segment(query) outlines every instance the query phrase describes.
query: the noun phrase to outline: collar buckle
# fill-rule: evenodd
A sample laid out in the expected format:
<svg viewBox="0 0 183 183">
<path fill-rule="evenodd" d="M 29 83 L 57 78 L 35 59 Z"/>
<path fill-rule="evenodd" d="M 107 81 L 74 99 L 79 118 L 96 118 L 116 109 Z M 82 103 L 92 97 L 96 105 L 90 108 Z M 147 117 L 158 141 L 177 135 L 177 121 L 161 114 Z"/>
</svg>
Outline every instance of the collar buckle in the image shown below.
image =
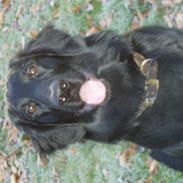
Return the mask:
<svg viewBox="0 0 183 183">
<path fill-rule="evenodd" d="M 139 109 L 136 114 L 135 117 L 135 119 L 139 117 L 146 109 L 150 107 L 154 104 L 158 94 L 159 88 L 160 83 L 157 77 L 158 73 L 158 64 L 157 60 L 153 59 L 147 59 L 145 58 L 140 54 L 136 52 L 134 52 L 133 55 L 134 62 L 135 62 L 138 68 L 141 73 L 145 78 L 145 84 L 144 91 L 145 89 L 145 94 L 144 98 L 139 107 Z"/>
</svg>

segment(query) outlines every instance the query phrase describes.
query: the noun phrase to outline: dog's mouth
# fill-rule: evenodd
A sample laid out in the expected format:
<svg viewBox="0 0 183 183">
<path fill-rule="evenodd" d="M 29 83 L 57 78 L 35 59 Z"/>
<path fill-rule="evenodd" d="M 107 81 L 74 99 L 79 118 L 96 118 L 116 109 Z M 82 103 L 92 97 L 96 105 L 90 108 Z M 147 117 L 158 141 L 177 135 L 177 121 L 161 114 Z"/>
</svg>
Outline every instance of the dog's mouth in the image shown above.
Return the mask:
<svg viewBox="0 0 183 183">
<path fill-rule="evenodd" d="M 108 82 L 104 79 L 97 78 L 93 76 L 86 78 L 83 81 L 75 80 L 75 82 L 70 80 L 58 80 L 51 85 L 50 86 L 50 98 L 56 105 L 59 98 L 60 107 L 65 107 L 65 109 L 71 107 L 77 109 L 88 108 L 94 108 L 99 106 L 106 102 L 109 98 L 110 94 L 110 90 Z"/>
</svg>

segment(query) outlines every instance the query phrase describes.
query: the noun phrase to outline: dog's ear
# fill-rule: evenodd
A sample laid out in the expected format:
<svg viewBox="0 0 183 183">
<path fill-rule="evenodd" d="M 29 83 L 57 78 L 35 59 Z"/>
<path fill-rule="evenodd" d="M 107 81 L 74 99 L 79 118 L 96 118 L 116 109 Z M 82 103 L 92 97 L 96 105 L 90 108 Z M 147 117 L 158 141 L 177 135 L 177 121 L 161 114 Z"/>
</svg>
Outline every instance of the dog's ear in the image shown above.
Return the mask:
<svg viewBox="0 0 183 183">
<path fill-rule="evenodd" d="M 48 25 L 40 32 L 36 38 L 31 41 L 30 41 L 25 50 L 27 52 L 33 52 L 34 50 L 41 49 L 58 51 L 60 53 L 69 53 L 82 47 L 85 47 L 85 43 L 80 36 L 77 36 L 73 37 L 66 33 L 57 29 L 52 25 Z"/>
<path fill-rule="evenodd" d="M 131 47 L 125 37 L 122 36 L 112 31 L 104 31 L 85 37 L 85 39 L 87 46 L 91 46 L 95 45 L 96 51 L 97 51 L 101 54 L 103 52 L 107 52 L 107 56 L 108 58 L 110 54 L 113 54 L 113 58 L 111 57 L 110 59 L 114 60 L 116 56 L 117 57 L 118 57 L 121 62 L 123 62 L 127 60 L 131 54 Z M 103 47 L 100 46 L 103 45 Z M 111 63 L 111 60 L 110 61 Z"/>
<path fill-rule="evenodd" d="M 50 56 L 54 55 L 57 56 L 75 56 L 80 54 L 86 52 L 87 49 L 86 44 L 84 40 L 81 36 L 71 36 L 68 34 L 55 28 L 53 25 L 48 25 L 39 33 L 37 37 L 31 40 L 23 50 L 19 51 L 17 55 L 11 60 L 10 65 L 18 62 L 23 59 L 23 60 L 27 60 L 30 58 L 41 55 Z"/>
<path fill-rule="evenodd" d="M 58 149 L 61 149 L 65 147 L 70 144 L 80 141 L 84 136 L 85 135 L 85 131 L 84 127 L 79 124 L 67 124 L 58 126 L 53 127 L 45 128 L 47 129 L 34 128 L 30 128 L 26 131 L 25 129 L 25 131 L 31 138 L 34 146 L 38 153 L 43 154 L 49 154 L 53 152 Z"/>
</svg>

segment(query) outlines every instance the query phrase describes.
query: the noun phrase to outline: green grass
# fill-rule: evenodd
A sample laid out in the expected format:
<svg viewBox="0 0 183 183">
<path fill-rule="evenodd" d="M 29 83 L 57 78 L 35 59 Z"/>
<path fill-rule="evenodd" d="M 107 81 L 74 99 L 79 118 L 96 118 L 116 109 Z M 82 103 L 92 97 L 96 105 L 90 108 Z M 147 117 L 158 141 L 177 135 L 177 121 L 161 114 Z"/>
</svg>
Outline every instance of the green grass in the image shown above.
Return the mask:
<svg viewBox="0 0 183 183">
<path fill-rule="evenodd" d="M 30 31 L 40 31 L 42 27 L 51 22 L 59 28 L 64 30 L 72 34 L 85 33 L 93 26 L 101 28 L 101 22 L 110 21 L 104 29 L 111 29 L 121 33 L 131 30 L 131 25 L 134 17 L 139 11 L 143 14 L 148 11 L 149 15 L 144 20 L 139 22 L 139 25 L 147 25 L 160 24 L 165 25 L 163 18 L 165 12 L 159 3 L 158 8 L 154 7 L 147 3 L 143 4 L 136 0 L 129 1 L 123 0 L 110 0 L 104 7 L 99 0 L 88 1 L 90 0 L 80 0 L 70 1 L 64 0 L 50 1 L 55 3 L 50 4 L 48 0 L 33 0 L 31 1 L 21 1 L 12 2 L 10 9 L 5 14 L 3 27 L 0 28 L 0 80 L 5 83 L 7 77 L 8 63 L 11 57 L 21 48 L 23 43 L 30 41 Z M 92 142 L 88 142 L 84 144 L 76 144 L 71 146 L 71 148 L 56 153 L 56 155 L 50 158 L 50 162 L 47 168 L 40 168 L 36 163 L 36 153 L 21 142 L 21 137 L 13 144 L 8 144 L 8 140 L 6 139 L 7 133 L 2 127 L 3 125 L 1 121 L 0 126 L 0 150 L 8 154 L 16 149 L 21 151 L 21 154 L 17 157 L 16 164 L 27 175 L 24 175 L 29 183 L 48 183 L 57 182 L 54 175 L 53 170 L 56 169 L 59 180 L 58 182 L 67 183 L 134 183 L 140 180 L 143 182 L 149 177 L 149 171 L 146 163 L 148 156 L 146 152 L 137 152 L 133 159 L 133 165 L 121 167 L 118 158 L 120 153 L 128 147 L 128 143 L 121 143 L 117 145 L 109 145 Z M 156 175 L 152 177 L 154 183 L 183 183 L 183 174 L 169 169 L 162 165 Z M 0 108 L 4 107 L 4 98 L 5 86 L 0 86 Z M 91 11 L 84 11 L 88 2 L 92 2 L 94 9 Z M 0 119 L 6 117 L 6 112 L 2 110 L 0 113 Z M 17 10 L 23 7 L 22 13 L 16 19 Z M 73 9 L 77 6 L 81 7 L 79 12 L 73 12 Z M 59 10 L 59 16 L 53 16 L 54 12 Z M 33 15 L 36 6 L 40 9 Z M 72 147 L 77 149 L 75 153 L 71 151 Z M 7 183 L 11 180 L 7 178 Z M 2 12 L 2 4 L 0 10 Z"/>
</svg>

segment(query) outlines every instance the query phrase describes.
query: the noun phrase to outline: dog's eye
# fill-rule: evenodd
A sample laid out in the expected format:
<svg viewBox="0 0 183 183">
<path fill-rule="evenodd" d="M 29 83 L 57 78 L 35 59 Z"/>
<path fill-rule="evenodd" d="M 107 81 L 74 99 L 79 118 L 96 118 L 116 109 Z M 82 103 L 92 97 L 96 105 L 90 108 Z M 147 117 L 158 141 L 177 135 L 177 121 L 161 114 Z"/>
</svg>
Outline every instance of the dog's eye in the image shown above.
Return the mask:
<svg viewBox="0 0 183 183">
<path fill-rule="evenodd" d="M 27 68 L 27 74 L 31 77 L 36 77 L 38 74 L 38 69 L 35 65 L 31 65 L 31 66 Z"/>
<path fill-rule="evenodd" d="M 61 81 L 60 84 L 60 88 L 62 89 L 66 89 L 68 85 L 65 81 Z"/>
<path fill-rule="evenodd" d="M 67 100 L 68 99 L 64 96 L 60 96 L 59 101 L 60 99 L 61 104 L 64 104 Z"/>
<path fill-rule="evenodd" d="M 30 104 L 25 107 L 25 112 L 30 115 L 32 115 L 37 111 L 37 107 L 36 104 Z"/>
</svg>

